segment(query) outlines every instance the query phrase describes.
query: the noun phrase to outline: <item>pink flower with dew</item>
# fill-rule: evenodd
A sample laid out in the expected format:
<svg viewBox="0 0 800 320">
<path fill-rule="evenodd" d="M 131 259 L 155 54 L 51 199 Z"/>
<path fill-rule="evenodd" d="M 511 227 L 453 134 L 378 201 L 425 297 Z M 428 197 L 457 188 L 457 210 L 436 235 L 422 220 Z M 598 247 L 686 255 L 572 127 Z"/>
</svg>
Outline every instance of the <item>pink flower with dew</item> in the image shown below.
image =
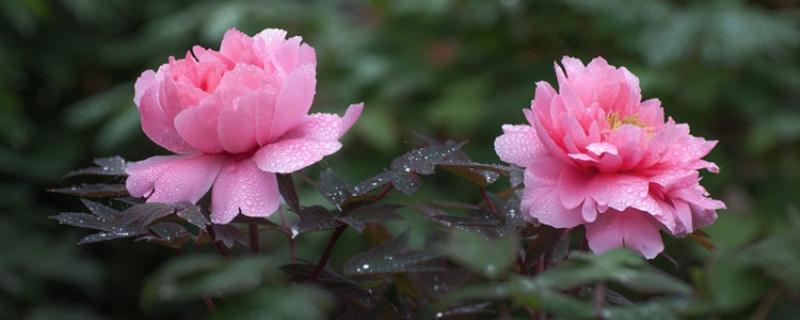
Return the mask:
<svg viewBox="0 0 800 320">
<path fill-rule="evenodd" d="M 219 52 L 195 46 L 183 59 L 171 59 L 156 71 L 147 70 L 136 80 L 134 100 L 139 109 L 143 131 L 152 141 L 178 155 L 157 156 L 128 165 L 126 186 L 132 196 L 146 196 L 148 202 L 196 202 L 212 188 L 211 221 L 218 224 L 227 224 L 239 213 L 249 216 L 266 217 L 276 211 L 281 202 L 275 173 L 291 173 L 316 162 L 342 148 L 338 139 L 358 120 L 364 104 L 351 105 L 343 117 L 330 114 L 308 114 L 315 93 L 316 81 L 316 52 L 299 37 L 286 38 L 286 31 L 267 28 L 252 38 L 232 28 L 224 35 Z"/>
<path fill-rule="evenodd" d="M 700 183 L 699 168 L 718 173 L 720 169 L 713 163 L 701 160 L 718 143 L 689 135 L 689 125 L 676 123 L 672 118 L 666 120 L 659 99 L 642 101 L 638 78 L 623 67 L 616 69 L 599 56 L 585 66 L 580 60 L 566 56 L 562 60 L 563 70 L 556 64 L 555 69 L 559 87 L 558 93 L 548 82 L 538 82 L 531 108 L 522 110 L 530 125 L 503 125 L 503 134 L 495 140 L 495 150 L 502 160 L 525 168 L 522 210 L 541 223 L 558 228 L 569 228 L 584 225 L 589 246 L 592 251 L 599 254 L 618 247 L 628 247 L 648 258 L 653 258 L 664 249 L 659 229 L 680 238 L 716 220 L 716 210 L 726 208 L 722 201 L 711 199 Z"/>
</svg>

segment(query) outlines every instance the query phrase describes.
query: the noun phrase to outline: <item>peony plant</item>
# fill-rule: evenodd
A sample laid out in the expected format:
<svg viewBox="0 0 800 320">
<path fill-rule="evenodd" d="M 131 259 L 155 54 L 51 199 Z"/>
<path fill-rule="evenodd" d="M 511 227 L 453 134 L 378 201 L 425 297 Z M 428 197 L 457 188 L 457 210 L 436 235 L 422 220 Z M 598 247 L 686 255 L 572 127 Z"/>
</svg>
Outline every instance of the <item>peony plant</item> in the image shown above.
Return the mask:
<svg viewBox="0 0 800 320">
<path fill-rule="evenodd" d="M 503 134 L 495 140 L 495 150 L 502 160 L 525 168 L 521 209 L 538 222 L 558 228 L 571 228 L 581 225 L 585 226 L 588 245 L 596 253 L 603 253 L 613 248 L 628 247 L 648 258 L 653 258 L 664 249 L 659 230 L 681 237 L 710 224 L 716 219 L 716 210 L 726 208 L 722 201 L 711 199 L 700 183 L 699 168 L 719 173 L 719 166 L 701 159 L 718 143 L 690 135 L 688 124 L 676 124 L 672 118 L 664 119 L 664 112 L 658 99 L 642 100 L 638 79 L 625 68 L 612 67 L 600 56 L 585 66 L 577 58 L 563 57 L 563 68 L 555 67 L 559 88 L 558 93 L 548 82 L 539 82 L 530 109 L 522 110 L 530 125 L 503 125 Z"/>
<path fill-rule="evenodd" d="M 682 238 L 713 222 L 725 203 L 712 199 L 700 184 L 699 169 L 720 172 L 715 164 L 702 159 L 717 143 L 690 135 L 688 126 L 667 118 L 657 99 L 642 101 L 638 79 L 624 68 L 617 68 L 598 57 L 585 66 L 578 59 L 566 57 L 555 67 L 560 91 L 540 81 L 530 108 L 523 111 L 529 125 L 504 125 L 494 147 L 500 159 L 515 166 L 473 162 L 461 149 L 464 143 L 420 137 L 421 142 L 373 176 L 352 185 L 324 166 L 316 180 L 301 171 L 343 147 L 339 140 L 360 117 L 364 104 L 352 104 L 342 116 L 309 112 L 316 89 L 316 51 L 297 36 L 286 39 L 287 31 L 269 28 L 251 37 L 233 29 L 224 34 L 219 51 L 195 47 L 186 56 L 142 73 L 133 87 L 144 133 L 154 142 L 173 153 L 130 163 L 119 157 L 95 159 L 96 166 L 75 171 L 67 176 L 101 175 L 123 177 L 125 184 L 83 184 L 55 191 L 81 196 L 89 212 L 65 212 L 53 217 L 62 223 L 100 231 L 82 238 L 82 244 L 132 237 L 172 248 L 179 256 L 155 272 L 145 287 L 142 302 L 201 299 L 210 313 L 220 312 L 219 318 L 372 319 L 496 318 L 526 315 L 533 318 L 620 319 L 648 316 L 677 317 L 693 297 L 692 287 L 650 266 L 643 258 L 654 259 L 664 250 L 660 231 Z M 481 197 L 472 204 L 443 199 L 409 205 L 402 197 L 386 197 L 394 191 L 410 197 L 422 186 L 425 177 L 445 170 L 476 188 Z M 384 222 L 404 219 L 399 208 L 411 206 L 431 223 L 425 225 L 423 246 L 410 248 L 410 232 L 390 229 Z M 328 264 L 339 239 L 349 229 L 368 241 L 350 242 L 364 251 L 343 258 L 343 264 Z M 293 175 L 316 189 L 332 205 L 308 204 L 298 195 Z M 323 249 L 296 250 L 296 239 L 315 232 L 331 232 Z M 289 250 L 262 250 L 262 233 L 284 235 Z M 511 185 L 494 192 L 488 189 L 502 176 L 510 176 Z M 573 241 L 578 226 L 584 226 L 586 240 Z M 213 244 L 219 256 L 205 252 L 206 244 Z M 270 237 L 270 249 L 285 245 Z M 711 246 L 701 237 L 692 237 L 702 245 Z M 183 251 L 191 243 L 193 254 Z"/>
</svg>

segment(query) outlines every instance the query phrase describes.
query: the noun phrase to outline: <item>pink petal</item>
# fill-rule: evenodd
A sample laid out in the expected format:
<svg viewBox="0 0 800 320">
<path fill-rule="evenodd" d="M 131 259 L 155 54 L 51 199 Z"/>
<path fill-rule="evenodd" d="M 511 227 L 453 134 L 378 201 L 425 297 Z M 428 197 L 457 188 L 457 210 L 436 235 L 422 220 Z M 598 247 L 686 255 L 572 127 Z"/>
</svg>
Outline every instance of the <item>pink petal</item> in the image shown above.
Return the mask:
<svg viewBox="0 0 800 320">
<path fill-rule="evenodd" d="M 243 153 L 253 150 L 258 146 L 256 139 L 256 111 L 263 101 L 264 94 L 258 92 L 253 92 L 235 101 L 235 108 L 226 108 L 221 110 L 219 115 L 218 134 L 219 140 L 221 145 L 224 150 L 232 154 Z"/>
<path fill-rule="evenodd" d="M 341 143 L 335 140 L 321 140 L 298 138 L 277 141 L 259 149 L 252 158 L 260 169 L 267 172 L 282 173 L 290 173 L 306 167 L 319 161 L 324 157 L 337 151 L 341 148 Z"/>
<path fill-rule="evenodd" d="M 651 221 L 647 214 L 631 209 L 623 212 L 611 211 L 598 215 L 594 223 L 586 224 L 586 236 L 589 246 L 594 253 L 601 254 L 615 248 L 626 247 L 633 249 L 648 259 L 652 259 L 664 249 L 657 225 Z"/>
<path fill-rule="evenodd" d="M 248 89 L 253 90 L 259 87 L 262 81 L 266 76 L 262 69 L 253 65 L 243 64 L 237 64 L 234 69 L 226 72 L 224 74 L 215 90 L 224 90 L 245 88 Z"/>
<path fill-rule="evenodd" d="M 155 85 L 157 85 L 157 81 L 156 74 L 153 70 L 145 70 L 136 81 L 134 85 L 135 92 L 134 99 L 135 104 L 138 106 L 140 103 L 141 98 L 144 94 L 146 90 Z"/>
<path fill-rule="evenodd" d="M 142 161 L 134 162 L 129 163 L 125 171 L 128 175 L 126 182 L 126 187 L 130 194 L 135 197 L 149 196 L 154 189 L 155 181 L 159 179 L 165 171 L 172 167 L 176 163 L 180 162 L 193 156 L 176 155 L 171 156 L 154 156 Z"/>
<path fill-rule="evenodd" d="M 345 113 L 340 124 L 337 139 L 344 135 L 354 124 L 358 119 L 363 111 L 364 103 L 351 104 L 348 108 Z"/>
<path fill-rule="evenodd" d="M 185 141 L 178 133 L 173 123 L 173 118 L 165 114 L 161 107 L 159 100 L 159 86 L 150 86 L 140 98 L 139 109 L 141 117 L 141 121 L 142 129 L 149 138 L 157 144 L 173 152 L 183 154 L 196 152 L 196 150 Z"/>
<path fill-rule="evenodd" d="M 598 174 L 593 177 L 586 187 L 586 194 L 594 199 L 599 205 L 606 205 L 621 212 L 627 208 L 634 207 L 641 203 L 643 199 L 648 196 L 649 182 L 647 179 L 638 176 L 627 174 Z"/>
<path fill-rule="evenodd" d="M 126 183 L 138 194 L 152 185 L 153 190 L 147 200 L 149 202 L 164 202 L 169 203 L 186 202 L 195 203 L 208 191 L 222 166 L 226 158 L 218 156 L 200 155 L 193 156 L 155 157 L 151 162 L 145 161 L 137 163 L 128 169 L 130 182 Z"/>
<path fill-rule="evenodd" d="M 245 215 L 256 217 L 267 217 L 276 211 L 280 203 L 280 197 L 275 174 L 259 170 L 251 159 L 245 159 L 240 161 L 227 163 L 221 171 L 214 184 L 212 194 L 211 221 L 216 224 L 226 224 L 233 220 L 240 212 Z"/>
<path fill-rule="evenodd" d="M 250 37 L 234 28 L 227 31 L 223 37 L 219 52 L 232 61 L 238 61 L 241 53 L 244 52 L 249 51 L 253 41 Z"/>
<path fill-rule="evenodd" d="M 264 146 L 277 139 L 280 135 L 273 135 L 273 126 L 276 124 L 274 120 L 276 109 L 277 98 L 284 81 L 283 76 L 278 73 L 274 73 L 263 80 L 261 87 L 256 91 L 257 97 L 254 97 L 258 104 L 255 109 L 256 137 L 259 146 Z M 280 132 L 282 135 L 284 132 Z"/>
<path fill-rule="evenodd" d="M 592 175 L 579 169 L 571 168 L 565 168 L 561 173 L 557 184 L 561 203 L 565 208 L 572 209 L 576 208 L 583 203 L 587 195 L 587 186 L 592 179 Z M 592 203 L 595 201 L 589 201 Z"/>
<path fill-rule="evenodd" d="M 316 78 L 316 72 L 313 66 L 307 65 L 303 65 L 288 75 L 278 96 L 270 135 L 272 137 L 277 137 L 283 134 L 289 130 L 308 113 L 315 94 Z"/>
<path fill-rule="evenodd" d="M 297 65 L 300 66 L 308 64 L 315 66 L 317 65 L 316 56 L 314 48 L 305 43 L 300 46 L 300 48 Z"/>
<path fill-rule="evenodd" d="M 527 125 L 503 125 L 502 128 L 505 133 L 497 137 L 494 144 L 496 152 L 502 161 L 515 164 L 523 167 L 527 167 L 531 161 L 546 155 L 546 151 L 533 128 Z"/>
<path fill-rule="evenodd" d="M 571 228 L 584 223 L 581 213 L 579 209 L 568 209 L 563 207 L 559 200 L 559 193 L 556 187 L 552 186 L 536 187 L 529 187 L 526 181 L 526 188 L 523 195 L 521 206 L 523 211 L 527 211 L 532 218 L 536 218 L 539 222 L 556 228 Z"/>
</svg>

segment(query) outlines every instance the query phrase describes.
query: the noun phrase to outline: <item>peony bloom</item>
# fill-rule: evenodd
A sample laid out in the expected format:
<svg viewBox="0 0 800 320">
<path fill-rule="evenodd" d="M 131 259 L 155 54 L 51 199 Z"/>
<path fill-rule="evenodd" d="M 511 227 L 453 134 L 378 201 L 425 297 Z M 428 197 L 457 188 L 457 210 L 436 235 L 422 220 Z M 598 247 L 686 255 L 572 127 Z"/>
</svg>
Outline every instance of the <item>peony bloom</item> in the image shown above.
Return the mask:
<svg viewBox="0 0 800 320">
<path fill-rule="evenodd" d="M 571 228 L 584 224 L 589 247 L 597 254 L 619 247 L 628 247 L 648 258 L 654 257 L 664 249 L 659 230 L 681 237 L 710 224 L 716 219 L 716 210 L 726 208 L 723 202 L 709 198 L 705 189 L 700 184 L 699 168 L 716 173 L 720 170 L 715 164 L 702 159 L 717 143 L 690 135 L 688 124 L 677 124 L 670 117 L 665 123 L 663 110 L 658 99 L 642 101 L 638 79 L 626 69 L 610 66 L 602 57 L 595 58 L 586 66 L 578 59 L 565 57 L 561 60 L 565 70 L 555 66 L 559 87 L 558 93 L 548 82 L 538 82 L 531 108 L 523 111 L 530 125 L 503 125 L 503 134 L 495 140 L 495 150 L 502 160 L 525 168 L 522 210 L 541 223 L 558 228 Z"/>
<path fill-rule="evenodd" d="M 157 156 L 128 165 L 126 186 L 132 196 L 146 196 L 148 202 L 196 202 L 212 188 L 211 221 L 218 224 L 227 224 L 238 214 L 261 217 L 269 216 L 278 208 L 280 199 L 275 173 L 289 173 L 306 167 L 337 151 L 341 146 L 338 140 L 360 116 L 364 104 L 351 105 L 343 117 L 330 114 L 308 114 L 315 93 L 316 79 L 316 52 L 299 37 L 285 39 L 286 31 L 268 28 L 252 38 L 232 28 L 224 35 L 219 52 L 195 46 L 182 60 L 171 58 L 155 72 L 147 69 L 135 82 L 135 100 L 141 115 L 142 129 L 151 140 L 178 155 Z"/>
</svg>

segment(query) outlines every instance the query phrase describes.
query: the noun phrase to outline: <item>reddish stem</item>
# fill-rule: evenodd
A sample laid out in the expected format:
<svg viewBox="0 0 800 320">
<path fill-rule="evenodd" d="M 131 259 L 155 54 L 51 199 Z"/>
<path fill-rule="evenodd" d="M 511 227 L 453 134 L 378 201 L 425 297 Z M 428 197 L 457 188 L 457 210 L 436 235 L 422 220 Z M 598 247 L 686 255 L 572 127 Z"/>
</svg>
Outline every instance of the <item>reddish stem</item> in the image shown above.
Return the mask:
<svg viewBox="0 0 800 320">
<path fill-rule="evenodd" d="M 490 199 L 486 190 L 484 187 L 480 187 L 480 190 L 487 204 L 492 212 L 496 213 L 500 212 L 498 210 L 491 199 Z"/>
<path fill-rule="evenodd" d="M 295 242 L 294 235 L 289 235 L 288 238 L 289 238 L 290 252 L 290 263 L 295 263 Z M 290 227 L 287 219 L 286 218 L 282 208 L 283 207 L 279 207 L 278 211 L 284 226 L 286 229 L 290 229 Z"/>
<path fill-rule="evenodd" d="M 259 234 L 258 225 L 253 223 L 252 223 L 248 225 L 249 233 L 249 243 L 250 241 L 251 252 L 255 255 L 260 255 L 260 247 Z"/>
<path fill-rule="evenodd" d="M 327 245 L 323 254 L 309 279 L 310 282 L 314 282 L 321 273 L 327 263 L 328 259 L 329 259 L 334 246 L 338 239 L 347 227 L 347 225 L 342 225 L 337 227 L 331 237 Z"/>
<path fill-rule="evenodd" d="M 376 201 L 382 198 L 392 189 L 393 189 L 393 184 L 391 183 L 389 183 L 384 189 L 375 196 L 374 200 L 376 200 Z"/>
<path fill-rule="evenodd" d="M 228 259 L 231 259 L 231 257 L 225 248 L 223 244 L 216 240 L 216 234 L 210 224 L 206 229 L 212 241 L 221 255 Z"/>
</svg>

